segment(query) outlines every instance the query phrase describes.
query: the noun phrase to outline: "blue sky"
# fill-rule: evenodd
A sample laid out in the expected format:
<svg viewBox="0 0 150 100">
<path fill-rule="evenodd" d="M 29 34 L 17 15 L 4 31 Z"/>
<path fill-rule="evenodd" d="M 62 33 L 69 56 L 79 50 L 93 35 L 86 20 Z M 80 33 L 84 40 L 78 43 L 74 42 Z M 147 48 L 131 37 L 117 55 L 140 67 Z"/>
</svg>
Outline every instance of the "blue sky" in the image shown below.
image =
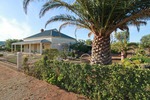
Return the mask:
<svg viewBox="0 0 150 100">
<path fill-rule="evenodd" d="M 61 22 L 53 23 L 48 25 L 46 28 L 44 27 L 46 22 L 51 16 L 61 13 L 66 13 L 65 11 L 61 10 L 50 11 L 43 17 L 41 18 L 40 19 L 38 15 L 41 7 L 42 6 L 42 2 L 31 2 L 28 8 L 28 14 L 26 15 L 23 10 L 23 0 L 1 0 L 0 3 L 0 41 L 4 41 L 7 39 L 22 39 L 29 36 L 37 33 L 40 32 L 40 31 L 43 27 L 45 30 L 54 29 L 54 28 L 59 29 Z M 133 42 L 139 42 L 142 36 L 149 34 L 150 34 L 150 21 L 147 22 L 149 23 L 145 26 L 141 26 L 140 31 L 139 33 L 136 28 L 137 27 L 131 26 L 130 27 L 130 41 Z M 84 40 L 88 39 L 92 39 L 92 37 L 89 38 L 87 35 L 89 31 L 81 29 L 83 30 L 77 30 L 77 39 L 84 39 Z M 61 32 L 73 37 L 75 37 L 74 33 L 75 29 L 75 27 L 67 27 L 63 29 L 62 28 Z"/>
</svg>

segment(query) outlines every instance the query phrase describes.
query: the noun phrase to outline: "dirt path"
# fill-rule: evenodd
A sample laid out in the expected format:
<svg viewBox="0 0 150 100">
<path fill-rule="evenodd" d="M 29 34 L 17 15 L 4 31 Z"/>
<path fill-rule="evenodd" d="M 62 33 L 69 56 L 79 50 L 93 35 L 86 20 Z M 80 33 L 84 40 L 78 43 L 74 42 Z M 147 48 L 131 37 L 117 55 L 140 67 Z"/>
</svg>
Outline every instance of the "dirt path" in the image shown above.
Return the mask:
<svg viewBox="0 0 150 100">
<path fill-rule="evenodd" d="M 83 97 L 73 93 L 67 92 L 53 85 L 47 83 L 43 81 L 42 81 L 30 76 L 28 76 L 20 72 L 14 70 L 10 68 L 0 64 L 0 100 L 87 100 Z"/>
</svg>

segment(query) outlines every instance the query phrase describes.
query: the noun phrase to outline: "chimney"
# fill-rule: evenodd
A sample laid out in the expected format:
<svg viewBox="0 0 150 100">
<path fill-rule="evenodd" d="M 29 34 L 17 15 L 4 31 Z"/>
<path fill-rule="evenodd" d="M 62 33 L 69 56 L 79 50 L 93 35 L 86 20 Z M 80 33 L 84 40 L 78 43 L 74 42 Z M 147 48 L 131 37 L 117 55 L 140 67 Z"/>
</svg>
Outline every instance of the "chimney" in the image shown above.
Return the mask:
<svg viewBox="0 0 150 100">
<path fill-rule="evenodd" d="M 44 32 L 44 29 L 41 29 L 41 32 Z"/>
</svg>

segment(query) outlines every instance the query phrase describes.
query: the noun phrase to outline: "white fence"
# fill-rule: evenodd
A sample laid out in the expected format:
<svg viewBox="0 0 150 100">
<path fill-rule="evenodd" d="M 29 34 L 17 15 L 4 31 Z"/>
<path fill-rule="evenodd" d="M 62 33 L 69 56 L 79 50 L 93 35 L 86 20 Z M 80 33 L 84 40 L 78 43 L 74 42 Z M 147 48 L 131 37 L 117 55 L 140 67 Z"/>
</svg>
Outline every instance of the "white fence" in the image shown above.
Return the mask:
<svg viewBox="0 0 150 100">
<path fill-rule="evenodd" d="M 39 61 L 37 60 L 41 59 L 42 56 L 39 54 L 31 54 L 27 53 L 29 54 L 25 53 L 17 52 L 17 53 L 3 52 L 0 53 L 3 54 L 3 57 L 0 57 L 0 60 L 4 62 L 11 63 L 9 64 L 15 65 L 15 66 L 19 71 L 22 67 L 23 69 L 23 61 L 26 56 L 28 59 L 28 63 L 31 65 L 35 63 L 33 62 Z"/>
</svg>

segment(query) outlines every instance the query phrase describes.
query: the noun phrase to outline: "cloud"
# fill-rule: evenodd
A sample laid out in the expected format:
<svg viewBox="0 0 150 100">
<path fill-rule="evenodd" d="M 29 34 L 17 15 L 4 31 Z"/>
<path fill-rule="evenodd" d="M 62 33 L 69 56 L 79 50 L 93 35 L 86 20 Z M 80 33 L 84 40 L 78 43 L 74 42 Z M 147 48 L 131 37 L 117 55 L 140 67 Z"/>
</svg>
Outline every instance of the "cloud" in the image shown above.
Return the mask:
<svg viewBox="0 0 150 100">
<path fill-rule="evenodd" d="M 2 16 L 0 16 L 0 41 L 8 39 L 22 39 L 28 36 L 32 33 L 30 26 L 26 23 L 28 22 L 20 22 L 15 19 L 8 19 Z"/>
</svg>

